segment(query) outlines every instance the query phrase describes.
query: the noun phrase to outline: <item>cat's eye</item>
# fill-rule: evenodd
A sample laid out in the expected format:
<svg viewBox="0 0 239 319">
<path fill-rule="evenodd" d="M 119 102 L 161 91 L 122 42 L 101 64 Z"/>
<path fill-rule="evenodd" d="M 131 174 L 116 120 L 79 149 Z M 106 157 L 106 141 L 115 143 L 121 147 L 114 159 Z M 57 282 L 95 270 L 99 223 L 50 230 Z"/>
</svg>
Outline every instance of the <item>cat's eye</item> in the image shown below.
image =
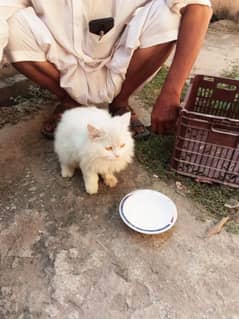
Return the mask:
<svg viewBox="0 0 239 319">
<path fill-rule="evenodd" d="M 121 148 L 125 147 L 125 144 L 121 144 L 120 147 Z"/>
<path fill-rule="evenodd" d="M 109 146 L 104 148 L 108 151 L 112 151 L 113 147 L 112 149 L 112 146 Z"/>
</svg>

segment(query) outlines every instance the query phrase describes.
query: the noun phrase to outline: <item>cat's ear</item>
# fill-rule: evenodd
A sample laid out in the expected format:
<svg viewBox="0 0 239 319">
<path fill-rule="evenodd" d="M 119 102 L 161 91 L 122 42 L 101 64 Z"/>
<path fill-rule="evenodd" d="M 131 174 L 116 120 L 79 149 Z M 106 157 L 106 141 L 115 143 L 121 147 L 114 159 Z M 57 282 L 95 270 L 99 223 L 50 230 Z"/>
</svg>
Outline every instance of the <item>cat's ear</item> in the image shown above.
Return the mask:
<svg viewBox="0 0 239 319">
<path fill-rule="evenodd" d="M 88 124 L 87 127 L 89 135 L 92 139 L 93 139 L 97 138 L 102 137 L 103 133 L 103 131 L 96 128 L 90 124 Z"/>
<path fill-rule="evenodd" d="M 124 126 L 128 127 L 130 125 L 131 113 L 132 112 L 128 112 L 124 114 L 121 116 L 121 122 Z"/>
</svg>

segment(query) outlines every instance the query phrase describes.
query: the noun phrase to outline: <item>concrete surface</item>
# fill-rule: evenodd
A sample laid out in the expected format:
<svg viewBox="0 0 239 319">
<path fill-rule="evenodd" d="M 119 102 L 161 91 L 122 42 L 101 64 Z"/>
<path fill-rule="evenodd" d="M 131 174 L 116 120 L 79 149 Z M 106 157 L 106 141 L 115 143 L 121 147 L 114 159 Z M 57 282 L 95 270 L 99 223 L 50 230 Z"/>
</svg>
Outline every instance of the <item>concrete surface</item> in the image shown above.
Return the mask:
<svg viewBox="0 0 239 319">
<path fill-rule="evenodd" d="M 213 25 L 208 32 L 199 55 L 193 68 L 192 73 L 197 74 L 202 74 L 209 75 L 220 76 L 226 72 L 228 73 L 232 69 L 233 65 L 239 67 L 239 39 L 238 32 L 233 33 L 222 31 L 218 31 Z M 165 64 L 170 65 L 173 57 L 173 53 Z M 225 22 L 224 28 L 227 29 L 227 23 Z M 231 27 L 230 23 L 228 27 Z"/>
<path fill-rule="evenodd" d="M 22 92 L 26 91 L 26 94 L 28 88 L 32 83 L 31 81 L 27 79 L 24 75 L 20 74 L 17 74 L 10 77 L 8 77 L 0 79 L 0 90 L 1 94 L 0 99 L 0 107 L 2 106 L 6 106 L 11 105 L 13 104 L 11 100 L 13 98 L 17 98 L 15 97 L 21 96 Z"/>
<path fill-rule="evenodd" d="M 174 185 L 167 185 L 148 173 L 136 161 L 126 170 L 119 175 L 119 185 L 111 191 L 101 184 L 99 195 L 90 196 L 85 193 L 80 172 L 71 180 L 63 180 L 60 176 L 59 166 L 50 141 L 43 139 L 39 132 L 42 120 L 54 105 L 41 105 L 34 114 L 29 114 L 30 104 L 27 115 L 19 118 L 17 125 L 5 125 L 0 130 L 0 303 L 0 319 L 179 319 L 239 319 L 238 297 L 239 293 L 239 237 L 225 232 L 210 238 L 205 237 L 206 232 L 214 221 L 208 220 L 204 223 L 198 220 L 203 213 L 201 208 L 177 193 Z M 163 235 L 153 236 L 137 234 L 126 227 L 120 219 L 118 213 L 118 205 L 121 198 L 130 191 L 141 187 L 156 189 L 171 197 L 177 205 L 179 217 L 175 227 Z"/>
<path fill-rule="evenodd" d="M 239 284 L 239 253 L 238 249 L 239 237 L 224 232 L 218 236 L 209 239 L 204 236 L 211 222 L 203 223 L 196 220 L 201 213 L 199 208 L 176 193 L 173 186 L 169 186 L 152 177 L 136 162 L 120 175 L 120 183 L 113 191 L 101 185 L 99 195 L 91 196 L 85 194 L 80 173 L 71 180 L 66 181 L 60 177 L 58 164 L 52 149 L 52 143 L 38 136 L 43 113 L 39 113 L 35 118 L 1 130 L 0 135 L 1 154 L 0 159 L 0 189 L 1 193 L 0 212 L 0 244 L 1 262 L 0 319 L 52 318 L 59 319 L 111 319 L 123 318 L 138 319 L 142 318 L 187 319 L 235 319 L 239 318 L 238 302 Z M 164 235 L 153 236 L 141 235 L 129 230 L 119 218 L 117 207 L 122 196 L 136 188 L 147 187 L 162 191 L 175 201 L 179 212 L 179 218 L 175 228 Z"/>
</svg>

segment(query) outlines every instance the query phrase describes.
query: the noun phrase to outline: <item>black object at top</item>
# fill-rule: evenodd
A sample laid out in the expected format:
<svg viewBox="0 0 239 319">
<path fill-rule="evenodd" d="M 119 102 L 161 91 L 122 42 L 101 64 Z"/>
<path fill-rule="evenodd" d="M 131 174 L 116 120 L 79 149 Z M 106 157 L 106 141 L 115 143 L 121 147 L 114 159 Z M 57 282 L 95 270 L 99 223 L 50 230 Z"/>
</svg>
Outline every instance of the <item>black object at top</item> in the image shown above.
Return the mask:
<svg viewBox="0 0 239 319">
<path fill-rule="evenodd" d="M 99 19 L 93 20 L 92 19 L 89 23 L 89 31 L 92 33 L 100 36 L 105 34 L 111 30 L 114 26 L 114 20 L 112 17 L 108 17 L 106 18 Z"/>
</svg>

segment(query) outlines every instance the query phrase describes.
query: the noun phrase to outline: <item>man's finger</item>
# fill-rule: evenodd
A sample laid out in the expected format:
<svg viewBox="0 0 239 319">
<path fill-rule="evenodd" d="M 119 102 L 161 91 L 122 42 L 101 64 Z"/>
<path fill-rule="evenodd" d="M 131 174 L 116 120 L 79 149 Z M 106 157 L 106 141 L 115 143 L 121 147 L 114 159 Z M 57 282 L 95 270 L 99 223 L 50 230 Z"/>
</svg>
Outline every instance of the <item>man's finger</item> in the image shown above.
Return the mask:
<svg viewBox="0 0 239 319">
<path fill-rule="evenodd" d="M 163 134 L 164 130 L 164 122 L 158 121 L 158 119 L 154 120 L 152 120 L 152 127 L 151 125 L 152 132 L 156 133 L 157 134 Z"/>
<path fill-rule="evenodd" d="M 156 130 L 155 133 L 163 135 L 161 134 L 164 134 L 165 128 L 164 127 L 164 123 L 163 122 L 159 122 Z"/>
<path fill-rule="evenodd" d="M 157 131 L 158 123 L 158 119 L 157 118 L 153 118 L 152 116 L 151 121 L 151 128 L 152 132 L 156 133 Z"/>
<path fill-rule="evenodd" d="M 175 134 L 176 130 L 176 122 L 174 121 L 170 121 L 166 122 L 164 126 L 165 132 L 165 134 L 169 134 L 172 135 L 170 134 Z"/>
</svg>

